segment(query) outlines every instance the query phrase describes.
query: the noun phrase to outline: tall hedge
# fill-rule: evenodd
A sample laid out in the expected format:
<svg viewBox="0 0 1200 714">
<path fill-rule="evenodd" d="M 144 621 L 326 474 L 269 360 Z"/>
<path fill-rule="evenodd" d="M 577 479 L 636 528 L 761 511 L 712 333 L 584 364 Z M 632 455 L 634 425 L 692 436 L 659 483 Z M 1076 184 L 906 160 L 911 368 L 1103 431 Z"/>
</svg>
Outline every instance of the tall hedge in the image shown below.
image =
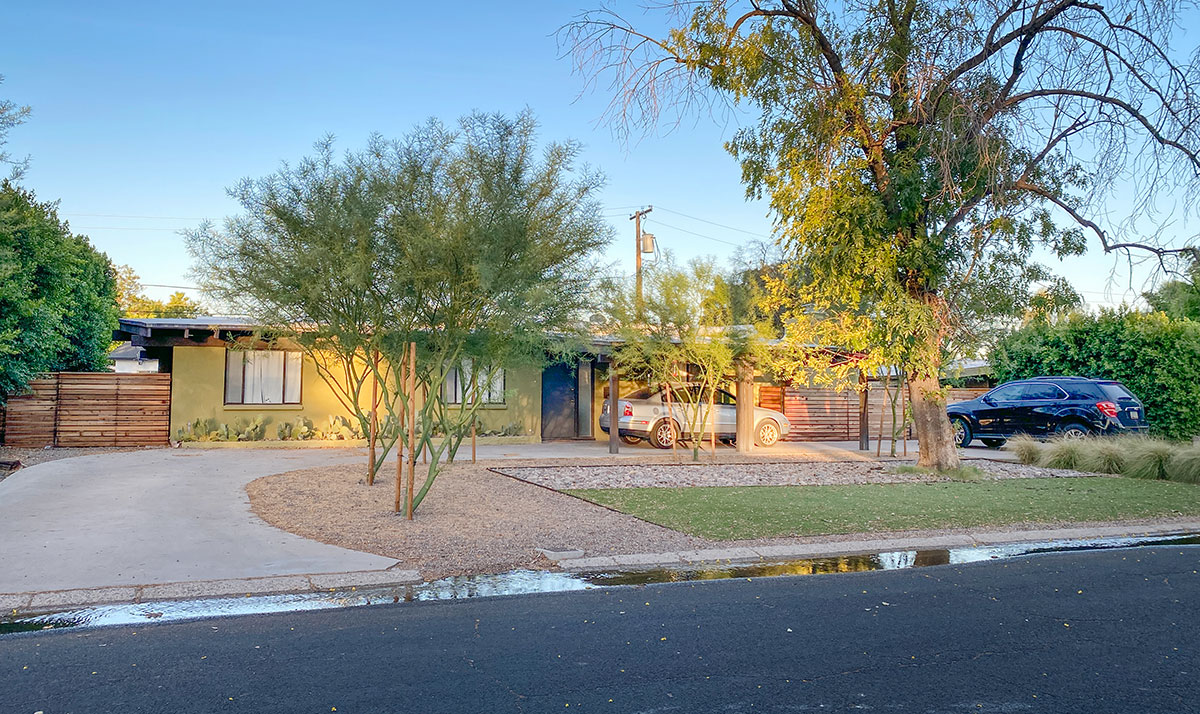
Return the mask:
<svg viewBox="0 0 1200 714">
<path fill-rule="evenodd" d="M 1092 315 L 1075 315 L 1054 324 L 1034 323 L 1012 333 L 1000 341 L 990 356 L 996 378 L 1003 381 L 1046 375 L 1074 375 L 1120 380 L 1144 403 L 1148 420 L 1154 432 L 1170 438 L 1187 439 L 1200 434 L 1200 322 L 1184 319 L 1173 319 L 1160 312 L 1145 313 L 1123 309 Z"/>
<path fill-rule="evenodd" d="M 86 237 L 76 235 L 58 218 L 55 203 L 39 202 L 32 192 L 0 180 L 0 406 L 8 396 L 22 392 L 39 373 L 53 371 L 105 371 L 117 314 L 115 273 L 107 257 L 92 246 Z"/>
</svg>

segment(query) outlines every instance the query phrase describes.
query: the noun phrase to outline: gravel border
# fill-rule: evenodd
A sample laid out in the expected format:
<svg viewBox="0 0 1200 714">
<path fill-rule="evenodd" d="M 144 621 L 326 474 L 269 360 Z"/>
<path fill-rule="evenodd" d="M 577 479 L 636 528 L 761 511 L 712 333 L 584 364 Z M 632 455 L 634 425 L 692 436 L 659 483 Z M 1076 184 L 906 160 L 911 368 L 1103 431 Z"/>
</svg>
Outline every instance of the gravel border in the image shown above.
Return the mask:
<svg viewBox="0 0 1200 714">
<path fill-rule="evenodd" d="M 886 464 L 869 461 L 835 462 L 789 462 L 768 463 L 708 464 L 628 464 L 533 466 L 495 466 L 492 471 L 526 482 L 556 490 L 638 488 L 717 487 L 800 485 L 858 485 L 878 483 L 925 483 L 952 480 L 948 477 L 930 473 L 894 470 L 894 466 L 911 465 L 916 462 L 890 462 Z M 980 469 L 990 479 L 1045 478 L 1083 477 L 1093 475 L 1075 471 L 1052 469 L 1006 462 L 979 460 L 969 464 Z"/>
</svg>

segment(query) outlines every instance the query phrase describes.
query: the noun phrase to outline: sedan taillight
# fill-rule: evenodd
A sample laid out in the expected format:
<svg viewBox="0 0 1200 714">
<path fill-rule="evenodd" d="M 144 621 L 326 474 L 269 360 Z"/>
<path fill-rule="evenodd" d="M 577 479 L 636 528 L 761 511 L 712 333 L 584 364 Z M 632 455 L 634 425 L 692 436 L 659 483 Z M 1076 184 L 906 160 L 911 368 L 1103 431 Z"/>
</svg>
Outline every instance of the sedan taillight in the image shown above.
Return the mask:
<svg viewBox="0 0 1200 714">
<path fill-rule="evenodd" d="M 1103 401 L 1096 404 L 1097 409 L 1105 416 L 1111 419 L 1117 419 L 1119 412 L 1118 407 L 1114 402 L 1108 401 Z"/>
<path fill-rule="evenodd" d="M 623 402 L 623 407 L 622 416 L 627 417 L 633 417 L 633 408 L 631 404 L 627 402 Z"/>
</svg>

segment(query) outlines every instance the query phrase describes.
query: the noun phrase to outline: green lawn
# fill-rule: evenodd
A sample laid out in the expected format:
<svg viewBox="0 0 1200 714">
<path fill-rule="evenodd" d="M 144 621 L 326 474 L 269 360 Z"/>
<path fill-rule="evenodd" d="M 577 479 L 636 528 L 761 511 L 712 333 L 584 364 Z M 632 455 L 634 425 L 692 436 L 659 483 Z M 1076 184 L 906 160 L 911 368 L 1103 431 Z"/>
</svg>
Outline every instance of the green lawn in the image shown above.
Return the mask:
<svg viewBox="0 0 1200 714">
<path fill-rule="evenodd" d="M 922 484 L 662 488 L 573 490 L 567 492 L 673 529 L 714 540 L 966 527 L 1020 523 L 1052 523 L 1195 515 L 1200 515 L 1200 486 L 1170 482 L 1098 477 L 1059 479 L 1020 479 L 979 482 L 945 482 Z"/>
</svg>

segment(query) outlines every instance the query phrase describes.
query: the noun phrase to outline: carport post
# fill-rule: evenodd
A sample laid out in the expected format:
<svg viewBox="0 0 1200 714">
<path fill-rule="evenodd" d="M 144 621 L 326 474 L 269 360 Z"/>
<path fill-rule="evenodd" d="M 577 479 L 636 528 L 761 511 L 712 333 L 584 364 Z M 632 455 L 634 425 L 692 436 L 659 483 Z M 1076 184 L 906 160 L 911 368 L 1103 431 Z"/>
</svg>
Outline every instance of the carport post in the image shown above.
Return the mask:
<svg viewBox="0 0 1200 714">
<path fill-rule="evenodd" d="M 609 454 L 619 454 L 619 428 L 618 395 L 619 383 L 617 367 L 615 362 L 609 361 L 609 368 Z"/>
<path fill-rule="evenodd" d="M 737 381 L 736 386 L 735 426 L 736 448 L 739 453 L 750 453 L 753 447 L 754 415 L 754 367 L 745 361 L 739 361 L 736 368 Z"/>
<path fill-rule="evenodd" d="M 868 378 L 860 363 L 859 376 L 859 451 L 870 451 L 868 388 Z"/>
</svg>

